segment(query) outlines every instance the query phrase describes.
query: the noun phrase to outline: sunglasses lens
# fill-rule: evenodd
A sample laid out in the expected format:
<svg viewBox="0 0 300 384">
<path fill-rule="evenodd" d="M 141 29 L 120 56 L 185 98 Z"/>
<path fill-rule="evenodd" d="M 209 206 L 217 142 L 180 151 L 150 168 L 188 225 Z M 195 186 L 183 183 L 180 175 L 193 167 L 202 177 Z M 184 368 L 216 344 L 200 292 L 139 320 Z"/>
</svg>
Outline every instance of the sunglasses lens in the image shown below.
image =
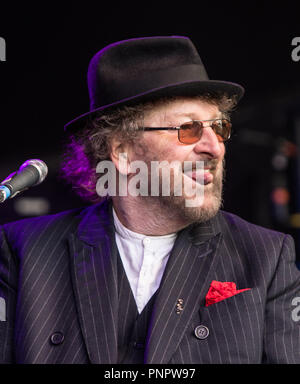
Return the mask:
<svg viewBox="0 0 300 384">
<path fill-rule="evenodd" d="M 201 139 L 203 127 L 202 122 L 198 121 L 192 121 L 183 124 L 180 128 L 179 133 L 179 142 L 186 144 L 191 144 L 195 143 Z M 219 142 L 223 142 L 227 141 L 230 137 L 232 124 L 228 120 L 224 119 L 214 120 L 210 125 L 217 137 Z"/>
<path fill-rule="evenodd" d="M 192 121 L 182 124 L 179 131 L 179 141 L 185 144 L 192 144 L 196 142 L 200 139 L 201 135 L 202 127 L 202 122 Z"/>
<path fill-rule="evenodd" d="M 212 128 L 214 131 L 219 141 L 219 142 L 223 142 L 229 139 L 230 137 L 232 124 L 227 120 L 225 119 L 221 120 L 217 120 L 212 123 Z"/>
</svg>

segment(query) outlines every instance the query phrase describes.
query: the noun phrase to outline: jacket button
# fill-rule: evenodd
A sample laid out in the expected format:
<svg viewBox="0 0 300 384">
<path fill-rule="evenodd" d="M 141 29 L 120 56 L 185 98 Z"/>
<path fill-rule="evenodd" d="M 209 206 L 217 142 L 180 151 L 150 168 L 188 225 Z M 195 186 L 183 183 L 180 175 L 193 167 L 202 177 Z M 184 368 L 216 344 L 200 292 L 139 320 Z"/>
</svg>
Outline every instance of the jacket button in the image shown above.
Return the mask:
<svg viewBox="0 0 300 384">
<path fill-rule="evenodd" d="M 202 325 L 200 325 L 196 327 L 194 332 L 196 337 L 199 339 L 205 339 L 207 338 L 209 334 L 209 330 L 206 326 Z"/>
<path fill-rule="evenodd" d="M 50 339 L 51 343 L 55 345 L 58 345 L 63 343 L 64 339 L 64 334 L 61 332 L 55 332 L 51 335 Z"/>
</svg>

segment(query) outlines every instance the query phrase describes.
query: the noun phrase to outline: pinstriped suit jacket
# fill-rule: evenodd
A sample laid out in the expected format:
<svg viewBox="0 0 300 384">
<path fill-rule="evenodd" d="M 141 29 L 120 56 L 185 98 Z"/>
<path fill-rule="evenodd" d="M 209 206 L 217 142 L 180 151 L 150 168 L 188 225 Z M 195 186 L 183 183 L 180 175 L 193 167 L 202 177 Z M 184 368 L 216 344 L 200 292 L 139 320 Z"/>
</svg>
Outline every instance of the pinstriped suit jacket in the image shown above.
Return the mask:
<svg viewBox="0 0 300 384">
<path fill-rule="evenodd" d="M 179 233 L 170 257 L 156 298 L 148 331 L 144 363 L 300 363 L 300 324 L 291 317 L 293 298 L 300 296 L 300 273 L 295 265 L 295 252 L 292 237 L 256 226 L 234 215 L 220 211 L 211 221 L 186 228 Z M 0 295 L 6 301 L 6 321 L 0 321 L 0 361 L 6 363 L 117 363 L 118 302 L 117 251 L 110 203 L 105 202 L 88 208 L 66 212 L 56 215 L 24 220 L 4 225 L 0 232 Z M 205 308 L 205 298 L 212 280 L 236 282 L 237 289 L 252 288 Z M 201 324 L 209 329 L 209 336 L 202 340 L 195 338 L 194 329 Z M 50 336 L 59 331 L 65 338 L 58 344 L 53 344 Z M 183 311 L 176 313 L 177 298 L 183 298 Z"/>
</svg>

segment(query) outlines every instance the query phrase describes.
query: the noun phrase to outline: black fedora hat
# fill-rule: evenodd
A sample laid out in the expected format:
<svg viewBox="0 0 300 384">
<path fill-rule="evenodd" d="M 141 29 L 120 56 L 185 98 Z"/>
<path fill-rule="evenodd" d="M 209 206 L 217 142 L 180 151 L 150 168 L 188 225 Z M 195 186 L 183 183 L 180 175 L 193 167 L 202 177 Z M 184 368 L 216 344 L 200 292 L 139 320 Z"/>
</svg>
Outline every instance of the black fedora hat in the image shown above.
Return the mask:
<svg viewBox="0 0 300 384">
<path fill-rule="evenodd" d="M 88 116 L 92 116 L 96 112 L 147 101 L 166 96 L 192 96 L 206 92 L 215 93 L 223 93 L 240 100 L 244 93 L 244 89 L 241 85 L 226 81 L 210 80 L 196 48 L 189 38 L 182 36 L 159 36 L 155 37 L 136 38 L 117 42 L 107 46 L 95 54 L 89 63 L 88 72 L 88 85 L 90 101 L 90 111 L 83 114 L 65 125 L 65 129 L 74 129 L 82 125 Z"/>
</svg>

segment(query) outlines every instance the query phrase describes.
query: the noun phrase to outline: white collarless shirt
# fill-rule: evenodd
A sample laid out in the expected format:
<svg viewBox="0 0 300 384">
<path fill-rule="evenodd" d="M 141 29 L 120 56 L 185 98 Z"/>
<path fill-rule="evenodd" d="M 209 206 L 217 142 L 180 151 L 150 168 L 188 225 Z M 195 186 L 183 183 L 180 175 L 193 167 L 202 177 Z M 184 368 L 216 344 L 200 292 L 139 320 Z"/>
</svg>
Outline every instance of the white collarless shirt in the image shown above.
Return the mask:
<svg viewBox="0 0 300 384">
<path fill-rule="evenodd" d="M 170 254 L 177 236 L 177 233 L 160 236 L 148 236 L 138 233 L 132 231 L 127 228 L 120 222 L 114 209 L 113 210 L 113 215 L 116 232 L 115 233 L 116 242 L 119 252 L 132 292 L 134 296 L 139 313 L 141 313 L 143 309 L 146 305 L 159 286 Z"/>
</svg>

